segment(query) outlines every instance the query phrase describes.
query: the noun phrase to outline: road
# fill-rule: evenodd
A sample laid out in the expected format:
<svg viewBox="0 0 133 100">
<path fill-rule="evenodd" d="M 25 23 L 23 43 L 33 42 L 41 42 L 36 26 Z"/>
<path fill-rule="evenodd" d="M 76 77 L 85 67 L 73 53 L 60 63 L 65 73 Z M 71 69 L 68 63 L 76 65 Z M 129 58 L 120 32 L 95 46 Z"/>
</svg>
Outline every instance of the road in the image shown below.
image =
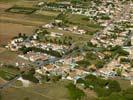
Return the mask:
<svg viewBox="0 0 133 100">
<path fill-rule="evenodd" d="M 7 88 L 10 86 L 12 86 L 10 85 L 17 81 L 17 79 L 21 77 L 20 75 L 18 76 L 15 77 L 15 78 L 8 82 L 4 84 L 0 85 L 0 90 Z"/>
</svg>

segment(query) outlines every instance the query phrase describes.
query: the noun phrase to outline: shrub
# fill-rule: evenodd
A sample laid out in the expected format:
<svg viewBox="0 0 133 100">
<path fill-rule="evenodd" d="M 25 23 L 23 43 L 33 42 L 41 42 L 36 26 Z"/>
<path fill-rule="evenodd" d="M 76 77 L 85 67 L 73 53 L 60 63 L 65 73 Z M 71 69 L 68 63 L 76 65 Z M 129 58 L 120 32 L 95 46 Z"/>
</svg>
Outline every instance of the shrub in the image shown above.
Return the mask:
<svg viewBox="0 0 133 100">
<path fill-rule="evenodd" d="M 75 84 L 70 83 L 66 86 L 69 92 L 70 96 L 70 100 L 82 100 L 83 97 L 85 97 L 85 93 L 74 85 Z"/>
</svg>

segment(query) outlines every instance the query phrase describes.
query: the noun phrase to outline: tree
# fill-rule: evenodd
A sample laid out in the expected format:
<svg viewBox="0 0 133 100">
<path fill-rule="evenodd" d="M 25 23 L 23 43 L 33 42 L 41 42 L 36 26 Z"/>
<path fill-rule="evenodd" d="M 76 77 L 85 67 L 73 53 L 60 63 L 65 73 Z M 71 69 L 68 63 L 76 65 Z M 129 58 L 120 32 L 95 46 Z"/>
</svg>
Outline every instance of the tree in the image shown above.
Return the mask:
<svg viewBox="0 0 133 100">
<path fill-rule="evenodd" d="M 29 97 L 25 97 L 24 100 L 30 100 Z"/>
<path fill-rule="evenodd" d="M 118 82 L 114 80 L 108 80 L 110 79 L 107 80 L 103 79 L 100 77 L 98 77 L 93 75 L 89 75 L 84 78 L 86 79 L 80 79 L 76 82 L 81 83 L 83 83 L 84 84 L 86 88 L 91 88 L 92 89 L 97 93 L 98 97 L 105 97 L 109 96 L 114 92 L 115 92 L 119 93 L 121 90 L 120 86 Z M 102 100 L 107 100 L 105 99 L 99 99 Z"/>
<path fill-rule="evenodd" d="M 76 4 L 82 3 L 81 2 L 81 0 L 71 0 L 71 3 Z"/>
<path fill-rule="evenodd" d="M 75 84 L 70 83 L 66 86 L 69 92 L 70 96 L 70 100 L 82 100 L 84 99 L 81 99 L 85 97 L 85 93 L 74 85 Z"/>
<path fill-rule="evenodd" d="M 22 33 L 20 33 L 19 32 L 18 37 L 21 37 L 22 35 Z"/>
<path fill-rule="evenodd" d="M 53 82 L 56 82 L 60 80 L 62 76 L 60 75 L 54 75 L 50 77 Z"/>
<path fill-rule="evenodd" d="M 87 67 L 90 65 L 90 62 L 86 60 L 82 60 L 77 62 L 78 65 L 86 68 Z"/>
<path fill-rule="evenodd" d="M 96 64 L 97 69 L 98 68 L 102 68 L 104 66 L 105 62 L 103 61 L 98 61 Z"/>
<path fill-rule="evenodd" d="M 117 45 L 117 46 L 110 48 L 110 52 L 111 50 L 114 54 L 114 55 L 118 54 L 122 56 L 125 56 L 130 54 L 126 51 L 122 49 L 122 47 Z"/>
<path fill-rule="evenodd" d="M 108 100 L 125 100 L 125 99 L 121 93 L 113 92 L 108 98 Z"/>
<path fill-rule="evenodd" d="M 125 100 L 133 100 L 133 87 L 129 88 L 127 90 L 123 91 L 122 95 L 125 97 Z"/>
<path fill-rule="evenodd" d="M 39 83 L 39 80 L 34 76 L 35 72 L 35 69 L 32 68 L 32 69 L 28 71 L 28 72 L 23 74 L 22 77 L 27 80 L 31 81 L 35 83 Z"/>
<path fill-rule="evenodd" d="M 41 78 L 43 82 L 47 82 L 51 80 L 50 79 L 48 75 L 43 75 L 45 76 L 41 76 Z"/>
<path fill-rule="evenodd" d="M 2 100 L 2 95 L 0 90 L 0 100 Z"/>
<path fill-rule="evenodd" d="M 116 71 L 116 72 L 118 76 L 121 76 L 122 73 L 122 69 L 120 68 L 119 67 Z"/>
<path fill-rule="evenodd" d="M 97 92 L 98 97 L 105 97 L 111 94 L 111 91 L 106 89 L 107 88 L 97 87 L 95 89 L 96 94 Z"/>
<path fill-rule="evenodd" d="M 114 80 L 110 80 L 108 85 L 109 89 L 113 92 L 120 92 L 121 90 L 120 86 L 118 82 Z"/>
</svg>

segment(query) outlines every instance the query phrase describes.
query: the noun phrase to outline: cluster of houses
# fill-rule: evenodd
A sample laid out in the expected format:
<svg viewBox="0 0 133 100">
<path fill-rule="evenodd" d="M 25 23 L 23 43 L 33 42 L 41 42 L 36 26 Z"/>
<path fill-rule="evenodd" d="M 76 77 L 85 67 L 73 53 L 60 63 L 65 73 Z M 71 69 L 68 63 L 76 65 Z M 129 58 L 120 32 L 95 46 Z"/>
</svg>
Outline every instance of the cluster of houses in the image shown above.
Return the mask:
<svg viewBox="0 0 133 100">
<path fill-rule="evenodd" d="M 124 50 L 128 51 L 129 53 L 128 57 L 122 57 L 120 56 L 116 59 L 111 60 L 105 67 L 97 71 L 98 72 L 91 73 L 82 69 L 79 69 L 75 67 L 79 65 L 77 65 L 76 62 L 84 59 L 84 57 L 80 55 L 65 57 L 58 58 L 46 53 L 47 52 L 31 51 L 26 52 L 26 54 L 22 54 L 18 55 L 21 59 L 27 60 L 31 62 L 36 66 L 37 66 L 36 71 L 36 73 L 43 75 L 62 75 L 61 79 L 64 79 L 73 80 L 75 83 L 77 79 L 82 78 L 89 74 L 91 74 L 103 76 L 108 78 L 109 77 L 113 77 L 117 75 L 118 74 L 116 70 L 118 69 L 122 72 L 122 76 L 124 76 L 129 79 L 133 80 L 133 68 L 131 68 L 131 64 L 127 62 L 128 63 L 121 63 L 121 58 L 133 60 L 133 28 L 128 26 L 133 26 L 131 25 L 133 24 L 129 22 L 133 19 L 130 15 L 130 13 L 131 5 L 128 6 L 130 9 L 129 9 L 123 8 L 122 4 L 116 1 L 112 0 L 105 1 L 103 0 L 101 4 L 98 6 L 96 5 L 98 4 L 93 1 L 92 0 L 90 8 L 85 8 L 78 6 L 74 6 L 69 2 L 58 2 L 56 5 L 55 3 L 51 4 L 46 4 L 43 2 L 41 2 L 37 5 L 44 8 L 48 8 L 51 9 L 64 11 L 65 10 L 70 10 L 72 14 L 78 14 L 82 15 L 89 16 L 90 19 L 97 17 L 96 20 L 104 27 L 103 30 L 95 34 L 91 40 L 92 44 L 98 46 L 96 47 L 106 48 L 110 46 L 114 47 L 117 45 L 122 46 Z M 44 31 L 40 30 L 33 34 L 31 38 L 24 39 L 23 37 L 19 37 L 12 40 L 6 47 L 12 51 L 18 51 L 23 47 L 28 48 L 32 47 L 37 48 L 48 51 L 53 50 L 52 52 L 56 51 L 62 54 L 66 54 L 64 52 L 69 50 L 69 47 L 65 45 L 57 45 L 59 44 L 41 42 L 37 40 L 38 34 Z M 84 34 L 87 32 L 85 30 L 81 29 L 77 26 L 64 27 L 60 27 L 55 24 L 50 23 L 50 24 L 43 25 L 41 28 L 46 29 L 52 29 L 57 28 L 57 29 L 62 31 L 66 31 L 80 35 Z M 64 34 L 62 33 L 54 32 L 50 32 L 49 36 L 52 37 L 60 37 Z M 93 52 L 102 60 L 105 56 L 105 54 L 101 52 Z M 124 47 L 128 40 L 131 40 L 131 46 Z M 108 17 L 110 18 L 106 20 L 101 19 L 101 16 Z M 129 10 L 129 11 L 126 12 L 126 16 L 121 14 L 125 10 Z M 55 20 L 55 23 L 62 23 L 62 20 Z M 119 17 L 119 15 L 115 15 L 116 13 L 117 12 L 121 12 Z M 125 25 L 125 22 L 127 26 L 123 26 Z M 116 18 L 116 16 L 118 17 L 120 18 Z M 19 66 L 18 63 L 17 66 Z"/>
<path fill-rule="evenodd" d="M 86 75 L 89 73 L 83 70 L 78 69 L 74 68 L 77 66 L 76 61 L 79 61 L 83 59 L 83 57 L 82 56 L 78 56 L 72 57 L 71 56 L 60 58 L 60 59 L 43 52 L 39 52 L 29 51 L 25 54 L 20 54 L 17 56 L 23 59 L 31 62 L 32 64 L 32 65 L 36 66 L 36 73 L 43 75 L 61 75 L 62 77 L 62 79 L 74 80 L 78 78 L 78 77 L 82 77 Z M 17 51 L 24 46 L 27 48 L 32 47 L 40 48 L 46 50 L 53 49 L 51 50 L 60 51 L 67 50 L 68 48 L 67 46 L 59 45 L 55 44 L 47 43 L 40 42 L 36 40 L 33 37 L 33 41 L 31 38 L 28 42 L 27 38 L 25 41 L 23 38 L 19 37 L 12 40 L 6 47 L 12 51 L 16 52 Z M 19 63 L 15 63 L 17 64 L 15 65 L 20 67 Z M 22 66 L 26 66 L 25 64 Z"/>
<path fill-rule="evenodd" d="M 67 1 L 57 2 L 56 3 L 52 2 L 53 3 L 40 2 L 37 4 L 40 8 L 41 6 L 41 10 L 45 10 L 48 9 L 62 11 L 62 12 L 67 11 L 71 12 L 73 14 L 77 14 L 87 16 L 91 19 L 98 17 L 96 18 L 101 19 L 104 17 L 112 18 L 115 13 L 116 13 L 114 9 L 117 9 L 119 12 L 120 8 L 121 6 L 122 8 L 122 2 L 117 0 L 114 1 L 114 0 L 103 1 L 103 0 L 99 2 L 95 1 L 90 1 L 88 6 L 84 5 L 80 3 L 81 4 L 75 4 L 77 5 L 70 3 L 72 2 Z"/>
<path fill-rule="evenodd" d="M 92 44 L 96 45 L 97 47 L 101 47 L 108 48 L 110 46 L 115 47 L 117 45 L 122 46 L 125 51 L 129 52 L 129 55 L 127 56 L 122 57 L 120 56 L 116 59 L 111 60 L 105 67 L 99 70 L 100 73 L 105 77 L 112 77 L 116 75 L 117 73 L 118 75 L 117 71 L 118 69 L 120 73 L 121 71 L 121 76 L 123 76 L 127 79 L 133 80 L 133 69 L 131 63 L 133 60 L 133 30 L 132 26 L 133 24 L 131 22 L 133 21 L 133 17 L 131 17 L 131 12 L 130 14 L 132 7 L 132 3 L 128 4 L 125 7 L 118 1 L 116 4 L 112 2 L 114 5 L 118 5 L 112 9 L 114 10 L 112 11 L 110 10 L 112 13 L 109 20 L 105 20 L 105 21 L 98 20 L 104 28 L 103 30 L 94 35 L 94 36 L 91 40 Z M 129 60 L 129 62 L 122 63 L 120 60 L 121 59 L 126 59 L 126 61 Z M 126 12 L 123 14 L 124 10 Z M 126 27 L 126 25 L 128 26 L 130 27 Z M 112 0 L 108 1 L 111 2 Z M 102 6 L 105 7 L 107 6 Z M 105 13 L 107 13 L 106 11 Z M 130 44 L 129 42 L 130 40 Z M 128 46 L 125 46 L 126 45 Z"/>
<path fill-rule="evenodd" d="M 29 47 L 33 47 L 40 48 L 46 50 L 52 49 L 53 50 L 58 51 L 62 51 L 62 52 L 67 49 L 68 49 L 68 47 L 64 45 L 59 45 L 51 43 L 48 43 L 40 42 L 36 40 L 27 40 L 29 41 L 22 39 L 24 38 L 19 37 L 21 38 L 13 39 L 6 47 L 8 48 L 12 51 L 17 51 L 24 46 L 28 48 Z M 35 39 L 34 37 L 33 39 Z"/>
<path fill-rule="evenodd" d="M 117 45 L 123 46 L 125 43 L 126 40 L 127 42 L 127 39 L 131 40 L 131 37 L 128 37 L 128 35 L 131 35 L 130 30 L 129 28 L 119 28 L 117 27 L 121 27 L 121 26 L 117 24 L 117 25 L 113 23 L 109 25 L 108 25 L 103 31 L 98 33 L 97 35 L 96 33 L 95 39 L 94 37 L 91 41 L 93 44 L 98 46 L 99 47 L 103 46 L 103 47 L 107 48 L 109 46 L 113 46 L 113 47 Z"/>
<path fill-rule="evenodd" d="M 77 26 L 71 26 L 67 27 L 65 26 L 61 27 L 53 24 L 51 23 L 45 25 L 43 25 L 42 28 L 49 29 L 57 29 L 58 30 L 70 32 L 76 34 L 80 34 L 81 35 L 86 33 L 86 30 L 81 29 Z M 62 23 L 62 20 L 55 20 L 54 23 Z M 58 35 L 62 35 L 64 34 L 58 33 L 56 34 Z M 56 33 L 54 32 L 53 32 L 51 33 Z"/>
<path fill-rule="evenodd" d="M 122 46 L 125 42 L 128 39 L 131 39 L 131 34 L 132 34 L 133 30 L 133 28 L 131 27 L 126 27 L 126 25 L 128 26 L 132 26 L 133 24 L 130 22 L 133 21 L 133 16 L 132 18 L 130 12 L 132 8 L 133 8 L 131 4 L 127 4 L 126 8 L 125 6 L 124 8 L 122 4 L 117 5 L 117 8 L 113 8 L 115 9 L 113 10 L 115 14 L 112 14 L 112 16 L 110 20 L 104 20 L 103 19 L 102 24 L 100 20 L 98 20 L 104 28 L 101 32 L 99 32 L 94 36 L 96 37 L 91 40 L 93 44 L 98 44 L 96 45 L 100 47 L 101 46 L 108 47 L 109 45 L 112 46 L 118 45 Z M 125 13 L 123 14 L 124 11 L 126 11 L 126 15 Z M 117 2 L 116 4 L 118 4 Z M 128 9 L 127 7 L 128 5 Z M 130 35 L 129 37 L 128 35 L 129 35 Z M 128 37 L 127 39 L 127 35 Z M 115 15 L 116 14 L 118 15 Z"/>
</svg>

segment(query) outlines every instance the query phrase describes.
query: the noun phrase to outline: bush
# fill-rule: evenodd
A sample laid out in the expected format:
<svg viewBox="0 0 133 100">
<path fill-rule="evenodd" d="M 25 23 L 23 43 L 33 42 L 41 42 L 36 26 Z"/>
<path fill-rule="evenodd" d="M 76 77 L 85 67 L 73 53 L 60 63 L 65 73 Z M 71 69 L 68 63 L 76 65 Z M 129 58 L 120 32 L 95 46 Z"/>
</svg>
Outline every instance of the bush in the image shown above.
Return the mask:
<svg viewBox="0 0 133 100">
<path fill-rule="evenodd" d="M 129 88 L 127 90 L 123 91 L 122 95 L 125 97 L 125 100 L 133 100 L 133 87 Z"/>
<path fill-rule="evenodd" d="M 97 77 L 93 75 L 89 75 L 84 78 L 86 79 L 82 79 L 81 81 L 81 79 L 76 82 L 80 83 L 84 83 L 86 88 L 90 88 L 90 86 L 92 86 L 94 90 L 97 94 L 99 97 L 105 97 L 111 95 L 111 93 L 116 92 L 120 92 L 121 90 L 120 86 L 118 82 L 114 80 L 106 80 L 99 77 Z"/>
<path fill-rule="evenodd" d="M 86 67 L 90 65 L 90 62 L 85 60 L 80 60 L 82 61 L 78 61 L 77 64 L 81 66 L 86 68 Z"/>
<path fill-rule="evenodd" d="M 98 68 L 100 68 L 104 67 L 105 62 L 103 61 L 98 61 L 96 64 L 97 69 Z"/>
<path fill-rule="evenodd" d="M 111 91 L 116 92 L 120 92 L 121 90 L 120 86 L 118 82 L 114 80 L 110 80 L 108 86 Z"/>
<path fill-rule="evenodd" d="M 69 91 L 70 96 L 70 100 L 82 100 L 83 97 L 85 97 L 85 93 L 74 85 L 75 84 L 70 83 L 66 86 Z"/>
<path fill-rule="evenodd" d="M 28 72 L 23 74 L 22 77 L 25 79 L 30 81 L 34 83 L 38 83 L 40 81 L 33 75 L 35 74 L 35 70 L 33 69 L 32 69 Z"/>
<path fill-rule="evenodd" d="M 96 87 L 95 90 L 96 94 L 97 92 L 98 97 L 105 97 L 111 94 L 111 90 L 107 90 L 106 88 Z"/>
<path fill-rule="evenodd" d="M 120 92 L 114 92 L 109 96 L 100 98 L 99 100 L 133 100 L 133 88 L 131 88 L 133 87 L 129 88 Z"/>
<path fill-rule="evenodd" d="M 23 47 L 19 49 L 19 50 L 23 52 L 23 54 L 25 54 L 30 51 L 39 52 L 45 53 L 50 55 L 53 56 L 58 57 L 62 57 L 62 55 L 57 51 L 51 50 L 53 49 L 48 50 L 40 49 L 42 48 L 31 47 L 27 47 L 23 46 Z"/>
<path fill-rule="evenodd" d="M 125 56 L 130 54 L 126 51 L 121 48 L 123 47 L 117 46 L 110 48 L 110 51 L 114 52 L 113 53 L 113 55 L 120 54 L 118 55 Z"/>
</svg>

